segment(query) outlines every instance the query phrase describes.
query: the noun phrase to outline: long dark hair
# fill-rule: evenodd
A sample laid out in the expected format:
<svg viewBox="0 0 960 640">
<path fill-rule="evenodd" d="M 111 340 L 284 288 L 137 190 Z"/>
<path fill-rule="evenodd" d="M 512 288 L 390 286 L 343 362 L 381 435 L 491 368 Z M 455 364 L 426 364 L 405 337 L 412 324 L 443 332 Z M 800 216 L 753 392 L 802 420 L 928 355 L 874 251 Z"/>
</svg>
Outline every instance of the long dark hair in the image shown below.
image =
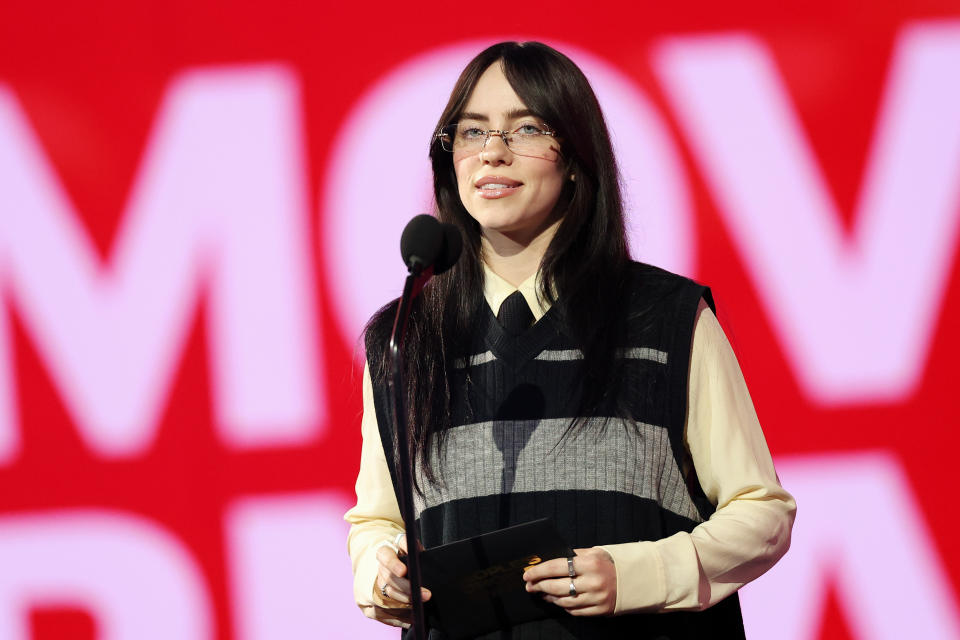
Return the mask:
<svg viewBox="0 0 960 640">
<path fill-rule="evenodd" d="M 482 73 L 493 64 L 500 64 L 511 87 L 529 110 L 551 125 L 560 138 L 563 175 L 576 177 L 566 181 L 554 213 L 562 218 L 541 262 L 540 296 L 558 306 L 564 327 L 584 351 L 581 405 L 578 418 L 572 421 L 568 433 L 583 425 L 582 418 L 594 413 L 607 394 L 616 393 L 617 367 L 615 353 L 624 332 L 622 288 L 629 261 L 617 167 L 601 108 L 584 74 L 569 58 L 541 42 L 504 42 L 489 47 L 476 56 L 463 70 L 439 119 L 437 128 L 457 121 Z M 460 199 L 451 153 L 444 151 L 435 136 L 430 146 L 437 217 L 460 228 L 464 241 L 463 253 L 457 265 L 446 274 L 431 281 L 413 307 L 404 346 L 406 365 L 406 402 L 411 453 L 431 483 L 437 480 L 428 455 L 432 446 L 440 450 L 451 417 L 449 375 L 455 359 L 468 356 L 484 299 L 480 226 L 465 209 Z M 373 379 L 385 382 L 389 369 L 385 350 L 397 305 L 392 302 L 375 315 L 367 327 L 366 339 Z"/>
</svg>

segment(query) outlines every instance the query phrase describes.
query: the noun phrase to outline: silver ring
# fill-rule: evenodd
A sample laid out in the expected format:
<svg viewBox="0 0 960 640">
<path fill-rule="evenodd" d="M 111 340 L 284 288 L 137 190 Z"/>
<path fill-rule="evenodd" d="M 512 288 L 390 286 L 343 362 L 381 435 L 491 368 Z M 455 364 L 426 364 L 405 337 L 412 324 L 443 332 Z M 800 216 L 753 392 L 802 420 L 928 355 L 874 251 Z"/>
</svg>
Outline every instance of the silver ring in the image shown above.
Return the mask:
<svg viewBox="0 0 960 640">
<path fill-rule="evenodd" d="M 386 590 L 387 588 L 387 584 L 384 584 L 384 585 L 380 587 L 380 591 L 383 597 L 385 598 L 389 597 L 387 594 Z"/>
<path fill-rule="evenodd" d="M 577 576 L 575 571 L 573 561 L 573 556 L 567 558 L 568 571 L 568 575 L 571 579 Z"/>
<path fill-rule="evenodd" d="M 573 579 L 570 580 L 569 595 L 571 597 L 576 597 L 578 594 L 577 590 L 575 586 L 574 581 Z"/>
</svg>

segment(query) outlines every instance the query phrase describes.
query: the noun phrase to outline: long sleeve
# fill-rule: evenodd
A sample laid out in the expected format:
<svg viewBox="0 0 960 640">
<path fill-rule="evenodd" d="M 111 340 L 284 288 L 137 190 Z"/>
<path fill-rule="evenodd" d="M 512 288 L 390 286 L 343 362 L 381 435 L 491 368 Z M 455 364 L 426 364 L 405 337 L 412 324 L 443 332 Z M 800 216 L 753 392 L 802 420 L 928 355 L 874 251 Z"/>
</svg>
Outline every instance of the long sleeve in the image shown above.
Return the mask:
<svg viewBox="0 0 960 640">
<path fill-rule="evenodd" d="M 355 601 L 366 616 L 396 626 L 407 625 L 409 609 L 397 602 L 383 599 L 376 586 L 378 567 L 376 553 L 379 547 L 393 540 L 397 534 L 403 532 L 403 524 L 380 438 L 374 405 L 372 383 L 368 366 L 365 365 L 363 377 L 363 415 L 361 423 L 362 441 L 360 468 L 356 484 L 357 504 L 345 514 L 345 520 L 351 524 L 348 536 L 348 549 L 353 568 Z"/>
<path fill-rule="evenodd" d="M 701 486 L 709 500 L 718 507 L 712 516 L 689 532 L 681 532 L 661 540 L 602 546 L 611 554 L 617 569 L 617 593 L 616 614 L 646 611 L 700 610 L 715 604 L 769 569 L 787 551 L 796 508 L 794 498 L 781 487 L 739 365 L 714 314 L 701 302 L 692 347 L 688 394 L 689 400 L 685 438 Z"/>
</svg>

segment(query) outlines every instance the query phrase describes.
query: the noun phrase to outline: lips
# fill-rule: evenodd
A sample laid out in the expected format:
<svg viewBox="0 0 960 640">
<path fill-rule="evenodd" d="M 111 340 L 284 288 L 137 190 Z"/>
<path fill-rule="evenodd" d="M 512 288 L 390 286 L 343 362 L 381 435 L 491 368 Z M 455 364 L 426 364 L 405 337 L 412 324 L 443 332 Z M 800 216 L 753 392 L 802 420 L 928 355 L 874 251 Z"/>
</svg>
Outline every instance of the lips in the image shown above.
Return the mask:
<svg viewBox="0 0 960 640">
<path fill-rule="evenodd" d="M 485 176 L 475 182 L 475 187 L 480 188 L 489 187 L 490 185 L 494 185 L 506 188 L 515 187 L 522 185 L 522 182 L 501 176 Z"/>
<path fill-rule="evenodd" d="M 498 198 L 510 195 L 523 186 L 522 182 L 502 176 L 486 176 L 476 181 L 475 185 L 478 195 L 483 198 Z"/>
</svg>

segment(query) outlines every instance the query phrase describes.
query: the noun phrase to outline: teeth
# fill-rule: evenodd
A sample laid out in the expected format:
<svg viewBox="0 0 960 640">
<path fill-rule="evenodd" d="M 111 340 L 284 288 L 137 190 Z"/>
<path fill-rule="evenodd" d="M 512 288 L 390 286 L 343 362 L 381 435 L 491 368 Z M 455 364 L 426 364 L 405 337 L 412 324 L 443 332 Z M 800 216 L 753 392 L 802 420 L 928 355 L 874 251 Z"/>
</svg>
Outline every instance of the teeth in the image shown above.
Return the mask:
<svg viewBox="0 0 960 640">
<path fill-rule="evenodd" d="M 495 189 L 499 189 L 510 188 L 505 184 L 491 183 L 487 183 L 479 188 L 490 190 Z"/>
</svg>

